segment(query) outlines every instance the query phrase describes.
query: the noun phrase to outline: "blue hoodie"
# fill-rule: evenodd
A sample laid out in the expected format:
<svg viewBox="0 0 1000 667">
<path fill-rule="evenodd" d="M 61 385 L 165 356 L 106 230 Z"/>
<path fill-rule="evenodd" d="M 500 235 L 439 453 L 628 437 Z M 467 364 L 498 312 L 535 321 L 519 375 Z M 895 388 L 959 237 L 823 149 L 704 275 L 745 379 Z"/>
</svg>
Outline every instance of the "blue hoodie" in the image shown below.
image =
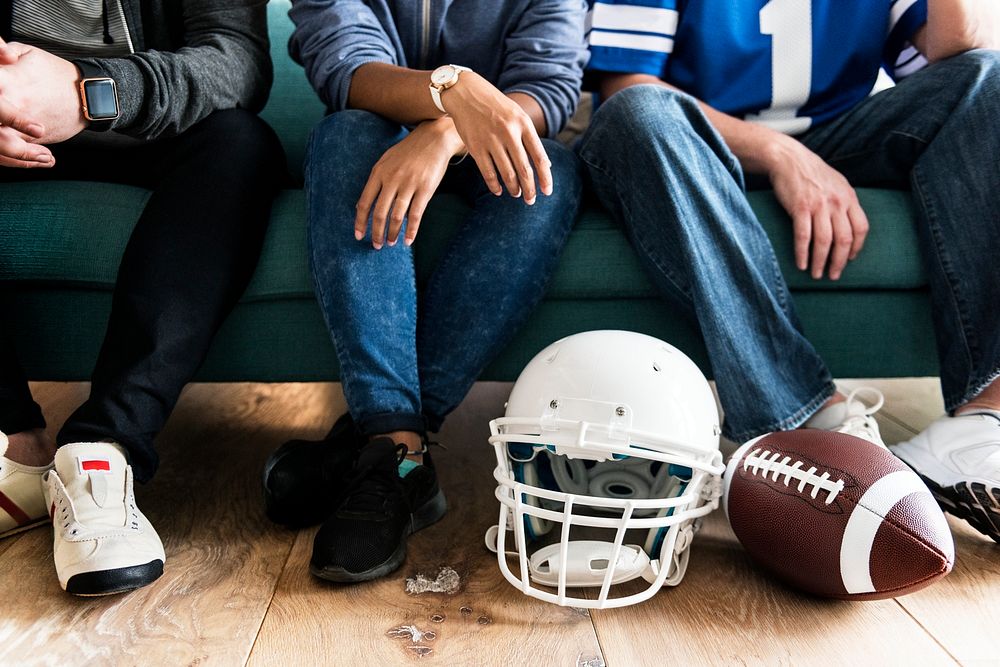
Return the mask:
<svg viewBox="0 0 1000 667">
<path fill-rule="evenodd" d="M 432 69 L 444 64 L 457 64 L 472 68 L 504 93 L 523 92 L 535 98 L 543 109 L 549 135 L 554 137 L 571 117 L 579 98 L 582 74 L 588 56 L 584 32 L 587 0 L 293 0 L 290 15 L 296 26 L 289 45 L 292 57 L 303 65 L 311 84 L 331 111 L 346 109 L 352 74 L 364 63 L 381 62 L 414 69 Z"/>
</svg>

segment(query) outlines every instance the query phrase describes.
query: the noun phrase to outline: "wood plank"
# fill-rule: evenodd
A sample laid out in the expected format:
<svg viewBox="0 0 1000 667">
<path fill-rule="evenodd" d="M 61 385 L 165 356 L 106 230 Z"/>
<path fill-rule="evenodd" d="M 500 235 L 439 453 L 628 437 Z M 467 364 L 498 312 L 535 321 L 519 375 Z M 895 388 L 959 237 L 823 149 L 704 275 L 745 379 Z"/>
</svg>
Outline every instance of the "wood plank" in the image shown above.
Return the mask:
<svg viewBox="0 0 1000 667">
<path fill-rule="evenodd" d="M 518 665 L 525 664 L 604 664 L 588 613 L 554 606 L 522 595 L 502 578 L 493 555 L 483 547 L 483 533 L 496 521 L 498 509 L 491 472 L 496 459 L 487 442 L 489 416 L 501 414 L 509 385 L 482 384 L 476 385 L 467 401 L 453 414 L 439 438 L 448 448 L 433 451 L 450 509 L 444 520 L 410 538 L 408 559 L 399 572 L 383 580 L 350 586 L 330 585 L 311 576 L 307 570 L 314 530 L 303 531 L 297 540 L 251 656 L 251 665 L 296 665 L 305 662 L 330 665 L 427 663 L 432 664 Z M 454 568 L 462 582 L 456 595 L 434 593 L 406 595 L 405 579 L 422 573 L 433 580 L 444 566 Z M 408 625 L 420 632 L 433 631 L 435 637 L 414 641 Z"/>
<path fill-rule="evenodd" d="M 1000 547 L 961 520 L 948 516 L 955 540 L 957 556 L 955 569 L 947 578 L 923 591 L 898 599 L 899 604 L 906 610 L 955 657 L 964 664 L 987 663 L 996 664 L 1000 659 L 1000 638 L 995 630 L 1000 624 L 1000 610 L 995 602 L 1000 598 Z M 905 378 L 873 381 L 855 381 L 878 387 L 887 397 L 884 411 L 893 422 L 905 425 L 903 432 L 914 434 L 945 413 L 937 378 Z M 896 442 L 910 436 L 894 439 L 886 438 L 887 442 Z"/>
<path fill-rule="evenodd" d="M 153 483 L 136 489 L 138 502 L 163 537 L 168 558 L 164 575 L 152 585 L 130 594 L 103 598 L 75 598 L 60 590 L 51 560 L 51 531 L 37 530 L 26 534 L 0 557 L 0 585 L 6 594 L 0 663 L 76 664 L 89 659 L 112 664 L 184 664 L 203 663 L 244 664 L 295 536 L 269 524 L 264 518 L 259 479 L 262 463 L 268 452 L 298 429 L 312 432 L 321 427 L 316 415 L 325 415 L 330 390 L 307 385 L 201 385 L 189 388 L 158 444 L 164 463 Z M 78 386 L 56 391 L 69 391 L 79 400 L 86 392 Z M 53 388 L 43 387 L 40 395 Z"/>
<path fill-rule="evenodd" d="M 900 605 L 907 611 L 956 658 L 964 664 L 1000 664 L 1000 608 L 997 603 L 1000 599 L 1000 546 L 959 519 L 948 517 L 955 539 L 957 556 L 955 569 L 942 581 L 924 590 L 898 600 Z"/>
<path fill-rule="evenodd" d="M 695 540 L 689 570 L 683 582 L 675 588 L 663 590 L 648 602 L 620 609 L 591 612 L 608 665 L 723 664 L 836 665 L 865 664 L 953 664 L 951 657 L 892 600 L 858 603 L 825 600 L 804 596 L 777 583 L 750 563 L 720 511 L 710 516 Z"/>
</svg>

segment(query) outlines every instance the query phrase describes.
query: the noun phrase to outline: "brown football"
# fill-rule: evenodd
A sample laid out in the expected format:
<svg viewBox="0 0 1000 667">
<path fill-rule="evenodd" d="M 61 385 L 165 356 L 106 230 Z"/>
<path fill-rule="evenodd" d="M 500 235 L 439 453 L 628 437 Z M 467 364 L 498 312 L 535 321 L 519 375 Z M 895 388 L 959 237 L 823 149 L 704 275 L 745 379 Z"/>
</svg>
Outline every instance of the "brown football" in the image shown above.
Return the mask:
<svg viewBox="0 0 1000 667">
<path fill-rule="evenodd" d="M 954 563 L 954 545 L 948 523 L 929 490 L 916 474 L 888 451 L 853 435 L 802 428 L 794 431 L 770 433 L 745 443 L 730 459 L 724 478 L 724 508 L 734 532 L 755 561 L 789 585 L 815 595 L 852 600 L 869 600 L 895 597 L 919 590 L 949 573 Z"/>
</svg>

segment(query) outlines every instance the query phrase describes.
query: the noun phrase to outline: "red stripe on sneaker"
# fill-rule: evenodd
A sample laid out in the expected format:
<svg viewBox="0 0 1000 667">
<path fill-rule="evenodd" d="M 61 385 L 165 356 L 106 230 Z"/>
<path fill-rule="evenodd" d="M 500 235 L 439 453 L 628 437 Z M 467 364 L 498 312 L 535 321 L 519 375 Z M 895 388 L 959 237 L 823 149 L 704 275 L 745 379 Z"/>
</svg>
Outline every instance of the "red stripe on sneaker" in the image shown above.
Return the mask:
<svg viewBox="0 0 1000 667">
<path fill-rule="evenodd" d="M 15 503 L 7 496 L 2 492 L 0 492 L 0 508 L 6 512 L 14 519 L 18 526 L 24 525 L 32 521 L 30 517 Z"/>
<path fill-rule="evenodd" d="M 110 471 L 110 462 L 107 460 L 85 460 L 81 462 L 81 467 L 83 471 L 94 470 Z"/>
</svg>

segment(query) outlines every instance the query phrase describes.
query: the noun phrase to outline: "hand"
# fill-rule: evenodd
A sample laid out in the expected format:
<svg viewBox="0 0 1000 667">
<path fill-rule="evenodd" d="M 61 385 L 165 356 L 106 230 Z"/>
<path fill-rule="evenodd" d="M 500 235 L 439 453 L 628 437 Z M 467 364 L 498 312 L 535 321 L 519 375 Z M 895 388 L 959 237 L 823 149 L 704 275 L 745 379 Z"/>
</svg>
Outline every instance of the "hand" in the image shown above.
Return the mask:
<svg viewBox="0 0 1000 667">
<path fill-rule="evenodd" d="M 75 64 L 37 48 L 17 43 L 4 43 L 0 48 L 0 93 L 7 103 L 24 112 L 44 129 L 43 136 L 37 137 L 38 143 L 49 144 L 67 140 L 86 128 L 77 85 L 80 76 Z"/>
<path fill-rule="evenodd" d="M 0 166 L 25 168 L 42 167 L 51 167 L 54 163 L 54 159 L 49 149 L 30 142 L 41 138 L 44 133 L 44 127 L 7 98 L 4 90 L 0 87 Z M 18 58 L 17 45 L 10 46 L 0 38 L 0 67 L 16 64 Z"/>
<path fill-rule="evenodd" d="M 408 246 L 412 244 L 417 234 L 426 206 L 439 186 L 452 157 L 463 152 L 463 145 L 451 118 L 445 117 L 421 123 L 404 139 L 384 153 L 374 166 L 356 207 L 355 238 L 360 241 L 365 235 L 370 213 L 372 218 L 372 244 L 375 249 L 381 249 L 385 240 L 392 247 L 396 244 L 405 217 L 407 221 L 404 243 Z"/>
<path fill-rule="evenodd" d="M 847 262 L 856 258 L 862 248 L 869 230 L 868 220 L 858 201 L 856 193 L 844 176 L 795 139 L 782 135 L 769 161 L 768 173 L 777 198 L 793 220 L 796 267 L 804 271 L 811 265 L 811 274 L 814 279 L 821 279 L 828 263 L 830 280 L 839 279 Z M 810 262 L 810 242 L 812 247 Z"/>
<path fill-rule="evenodd" d="M 532 205 L 536 199 L 535 168 L 542 193 L 549 196 L 552 192 L 551 165 L 531 118 L 520 106 L 475 72 L 467 71 L 461 73 L 459 82 L 442 93 L 442 103 L 454 121 L 455 128 L 478 167 L 490 191 L 497 196 L 502 194 L 501 179 L 512 197 L 522 197 L 527 204 Z"/>
</svg>

